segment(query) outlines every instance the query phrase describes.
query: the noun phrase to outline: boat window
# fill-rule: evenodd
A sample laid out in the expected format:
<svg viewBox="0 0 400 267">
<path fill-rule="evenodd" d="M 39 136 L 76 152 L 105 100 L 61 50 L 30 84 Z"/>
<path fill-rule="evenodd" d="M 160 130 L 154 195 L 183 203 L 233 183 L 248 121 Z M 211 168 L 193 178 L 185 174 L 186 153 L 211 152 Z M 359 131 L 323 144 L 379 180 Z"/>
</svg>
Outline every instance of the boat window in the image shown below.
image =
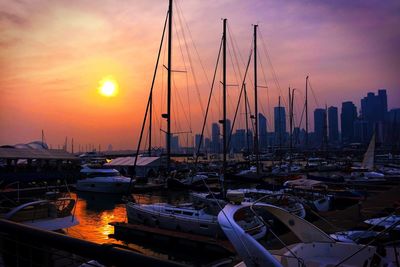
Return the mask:
<svg viewBox="0 0 400 267">
<path fill-rule="evenodd" d="M 92 173 L 87 173 L 83 175 L 88 178 L 101 177 L 111 177 L 120 176 L 120 173 L 118 172 L 90 172 Z"/>
<path fill-rule="evenodd" d="M 200 224 L 199 227 L 204 229 L 208 229 L 209 228 L 207 224 Z"/>
<path fill-rule="evenodd" d="M 193 216 L 193 213 L 192 212 L 184 211 L 182 212 L 184 215 Z"/>
</svg>

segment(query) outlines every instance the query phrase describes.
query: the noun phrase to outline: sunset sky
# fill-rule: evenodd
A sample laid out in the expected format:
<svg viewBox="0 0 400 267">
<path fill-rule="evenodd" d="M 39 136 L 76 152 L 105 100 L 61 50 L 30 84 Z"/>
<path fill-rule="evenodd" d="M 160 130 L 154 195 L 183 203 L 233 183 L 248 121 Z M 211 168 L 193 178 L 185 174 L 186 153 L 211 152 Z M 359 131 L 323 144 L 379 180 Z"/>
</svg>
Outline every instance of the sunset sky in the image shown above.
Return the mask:
<svg viewBox="0 0 400 267">
<path fill-rule="evenodd" d="M 22 143 L 39 140 L 43 128 L 48 143 L 54 148 L 63 144 L 66 136 L 74 138 L 76 147 L 91 144 L 105 148 L 110 144 L 116 149 L 135 148 L 147 100 L 168 4 L 167 0 L 104 1 L 100 0 L 58 0 L 1 0 L 0 5 L 0 145 Z M 199 132 L 208 95 L 222 33 L 222 18 L 227 18 L 229 31 L 228 80 L 229 85 L 228 114 L 232 116 L 241 80 L 250 51 L 253 29 L 251 24 L 258 24 L 260 32 L 259 45 L 259 111 L 267 115 L 269 131 L 273 128 L 272 107 L 276 106 L 279 94 L 286 98 L 288 85 L 296 88 L 296 120 L 300 122 L 301 108 L 304 98 L 305 75 L 309 75 L 316 101 L 311 94 L 311 109 L 332 105 L 340 107 L 343 101 L 352 100 L 360 109 L 360 99 L 370 91 L 376 91 L 381 88 L 387 89 L 389 108 L 400 107 L 400 0 L 319 1 L 239 0 L 176 0 L 174 14 L 173 69 L 187 72 L 175 72 L 173 79 L 173 105 L 172 126 L 174 132 Z M 160 129 L 166 128 L 160 113 L 165 113 L 166 72 L 162 64 L 166 64 L 166 54 L 163 49 L 155 88 L 154 139 L 155 145 L 163 145 L 164 138 Z M 209 124 L 221 118 L 221 91 L 220 82 L 222 73 L 219 69 Z M 97 89 L 103 79 L 113 79 L 118 85 L 118 94 L 112 97 L 102 96 Z M 252 102 L 252 80 L 247 80 L 247 85 Z M 273 66 L 281 90 L 273 79 Z M 243 113 L 237 125 L 243 127 Z M 267 49 L 272 66 L 265 55 Z M 184 146 L 186 136 L 179 139 Z M 252 79 L 252 68 L 248 75 Z"/>
</svg>

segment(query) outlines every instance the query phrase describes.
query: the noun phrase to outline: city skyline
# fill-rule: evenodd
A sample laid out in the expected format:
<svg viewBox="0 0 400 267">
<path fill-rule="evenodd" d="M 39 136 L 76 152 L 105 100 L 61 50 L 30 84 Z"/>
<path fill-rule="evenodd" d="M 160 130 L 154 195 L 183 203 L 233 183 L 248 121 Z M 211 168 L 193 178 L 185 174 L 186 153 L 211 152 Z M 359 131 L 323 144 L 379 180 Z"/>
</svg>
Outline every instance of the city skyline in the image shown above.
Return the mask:
<svg viewBox="0 0 400 267">
<path fill-rule="evenodd" d="M 0 41 L 0 65 L 3 74 L 0 80 L 1 99 L 0 104 L 0 145 L 22 143 L 39 140 L 43 129 L 49 144 L 63 144 L 65 137 L 74 138 L 77 144 L 92 144 L 106 148 L 111 143 L 114 149 L 134 148 L 138 139 L 138 134 L 142 120 L 167 5 L 167 1 L 123 3 L 117 6 L 107 2 L 86 0 L 78 3 L 38 1 L 34 3 L 7 1 L 0 3 L 0 27 L 2 34 Z M 228 17 L 229 29 L 236 38 L 238 52 L 246 57 L 251 40 L 251 24 L 258 23 L 279 82 L 277 88 L 267 59 L 260 60 L 265 64 L 262 70 L 266 72 L 266 82 L 260 78 L 259 86 L 269 86 L 268 97 L 266 89 L 260 88 L 259 100 L 261 113 L 267 118 L 267 128 L 270 133 L 273 128 L 273 110 L 277 105 L 278 94 L 283 96 L 281 105 L 285 107 L 286 89 L 289 85 L 296 88 L 295 101 L 295 116 L 299 117 L 304 96 L 305 75 L 310 75 L 315 96 L 309 94 L 310 114 L 317 108 L 336 106 L 340 112 L 342 102 L 352 101 L 360 113 L 361 107 L 360 100 L 369 92 L 383 88 L 387 89 L 389 110 L 400 106 L 400 93 L 397 74 L 400 64 L 400 58 L 397 50 L 400 45 L 400 4 L 394 0 L 383 4 L 373 1 L 322 3 L 318 1 L 306 1 L 302 4 L 293 1 L 283 4 L 277 1 L 234 2 L 218 1 L 186 2 L 176 0 L 178 9 L 184 17 L 202 60 L 207 76 L 211 77 L 221 33 L 221 17 Z M 175 118 L 183 121 L 182 131 L 192 130 L 193 135 L 200 132 L 202 117 L 202 108 L 197 100 L 190 102 L 192 115 L 187 118 L 177 112 Z M 109 76 L 119 84 L 119 94 L 111 98 L 100 96 L 97 92 L 99 81 Z M 178 70 L 184 69 L 183 62 L 179 57 L 179 36 L 175 36 L 173 66 Z M 203 75 L 198 80 L 203 107 L 210 88 Z M 212 115 L 207 126 L 220 119 L 218 101 L 214 97 Z M 165 104 L 158 104 L 154 122 L 157 128 L 161 128 L 157 122 L 165 108 Z M 233 87 L 228 114 L 231 120 L 236 96 Z M 233 84 L 241 83 L 230 73 L 229 82 Z M 163 137 L 154 138 L 156 145 L 165 142 Z M 197 92 L 191 88 L 190 95 L 193 99 L 197 98 Z M 314 123 L 310 115 L 310 131 Z M 178 28 L 178 32 L 182 42 L 182 33 Z M 210 137 L 211 127 L 205 135 Z M 252 93 L 250 82 L 247 90 Z M 233 74 L 234 68 L 230 67 L 229 72 Z M 174 23 L 180 24 L 177 16 Z M 157 101 L 162 100 L 162 96 L 157 96 Z"/>
</svg>

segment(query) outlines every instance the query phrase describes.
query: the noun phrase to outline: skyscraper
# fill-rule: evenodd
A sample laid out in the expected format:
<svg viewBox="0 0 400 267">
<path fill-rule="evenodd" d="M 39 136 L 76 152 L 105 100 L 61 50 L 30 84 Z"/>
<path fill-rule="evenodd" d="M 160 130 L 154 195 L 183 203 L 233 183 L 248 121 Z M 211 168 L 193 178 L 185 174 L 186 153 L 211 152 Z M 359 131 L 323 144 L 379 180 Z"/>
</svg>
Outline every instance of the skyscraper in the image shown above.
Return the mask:
<svg viewBox="0 0 400 267">
<path fill-rule="evenodd" d="M 328 108 L 328 125 L 329 131 L 329 143 L 334 144 L 334 143 L 338 143 L 339 139 L 338 120 L 338 108 L 332 106 Z"/>
<path fill-rule="evenodd" d="M 232 135 L 232 146 L 235 151 L 239 151 L 238 152 L 243 150 L 246 149 L 246 130 L 244 129 L 237 129 L 235 133 L 235 134 Z"/>
<path fill-rule="evenodd" d="M 318 108 L 314 110 L 314 121 L 315 145 L 319 146 L 323 144 L 324 133 L 326 120 L 326 110 L 321 108 Z"/>
<path fill-rule="evenodd" d="M 202 139 L 202 135 L 200 134 L 196 134 L 195 137 L 195 152 L 200 151 L 201 151 L 204 146 L 204 143 L 200 141 L 204 140 Z M 200 144 L 201 142 L 201 147 Z M 200 149 L 199 148 L 200 145 Z"/>
<path fill-rule="evenodd" d="M 212 132 L 211 147 L 211 151 L 214 153 L 218 153 L 220 150 L 220 128 L 218 123 L 213 123 L 212 126 Z"/>
<path fill-rule="evenodd" d="M 274 107 L 274 128 L 276 144 L 278 144 L 279 145 L 284 143 L 284 139 L 286 135 L 286 120 L 285 107 Z"/>
<path fill-rule="evenodd" d="M 353 141 L 354 135 L 354 123 L 357 117 L 357 110 L 355 105 L 351 101 L 347 101 L 342 103 L 341 116 L 341 130 L 342 142 L 343 144 L 347 144 Z"/>
<path fill-rule="evenodd" d="M 367 122 L 368 126 L 367 127 L 367 139 L 370 139 L 375 129 L 377 129 L 376 125 L 380 124 L 382 125 L 387 115 L 387 95 L 385 89 L 379 89 L 377 96 L 373 92 L 369 92 L 365 98 L 361 99 L 361 119 Z M 379 140 L 384 133 L 382 133 L 377 132 Z"/>
<path fill-rule="evenodd" d="M 171 152 L 176 153 L 178 153 L 180 149 L 179 144 L 179 136 L 177 135 L 171 135 Z"/>
<path fill-rule="evenodd" d="M 258 122 L 259 128 L 259 147 L 262 151 L 263 150 L 267 149 L 267 120 L 265 116 L 261 113 L 260 112 L 258 116 L 259 124 Z"/>
</svg>

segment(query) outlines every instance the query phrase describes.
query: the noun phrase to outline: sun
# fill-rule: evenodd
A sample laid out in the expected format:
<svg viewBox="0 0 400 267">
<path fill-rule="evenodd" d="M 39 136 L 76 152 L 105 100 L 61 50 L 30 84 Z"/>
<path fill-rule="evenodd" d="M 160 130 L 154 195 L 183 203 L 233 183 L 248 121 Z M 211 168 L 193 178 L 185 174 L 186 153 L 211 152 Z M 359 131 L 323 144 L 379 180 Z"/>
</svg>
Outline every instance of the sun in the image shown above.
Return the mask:
<svg viewBox="0 0 400 267">
<path fill-rule="evenodd" d="M 118 93 L 118 83 L 113 79 L 109 77 L 103 79 L 98 83 L 100 84 L 98 89 L 100 94 L 106 97 L 112 97 L 117 95 Z"/>
</svg>

